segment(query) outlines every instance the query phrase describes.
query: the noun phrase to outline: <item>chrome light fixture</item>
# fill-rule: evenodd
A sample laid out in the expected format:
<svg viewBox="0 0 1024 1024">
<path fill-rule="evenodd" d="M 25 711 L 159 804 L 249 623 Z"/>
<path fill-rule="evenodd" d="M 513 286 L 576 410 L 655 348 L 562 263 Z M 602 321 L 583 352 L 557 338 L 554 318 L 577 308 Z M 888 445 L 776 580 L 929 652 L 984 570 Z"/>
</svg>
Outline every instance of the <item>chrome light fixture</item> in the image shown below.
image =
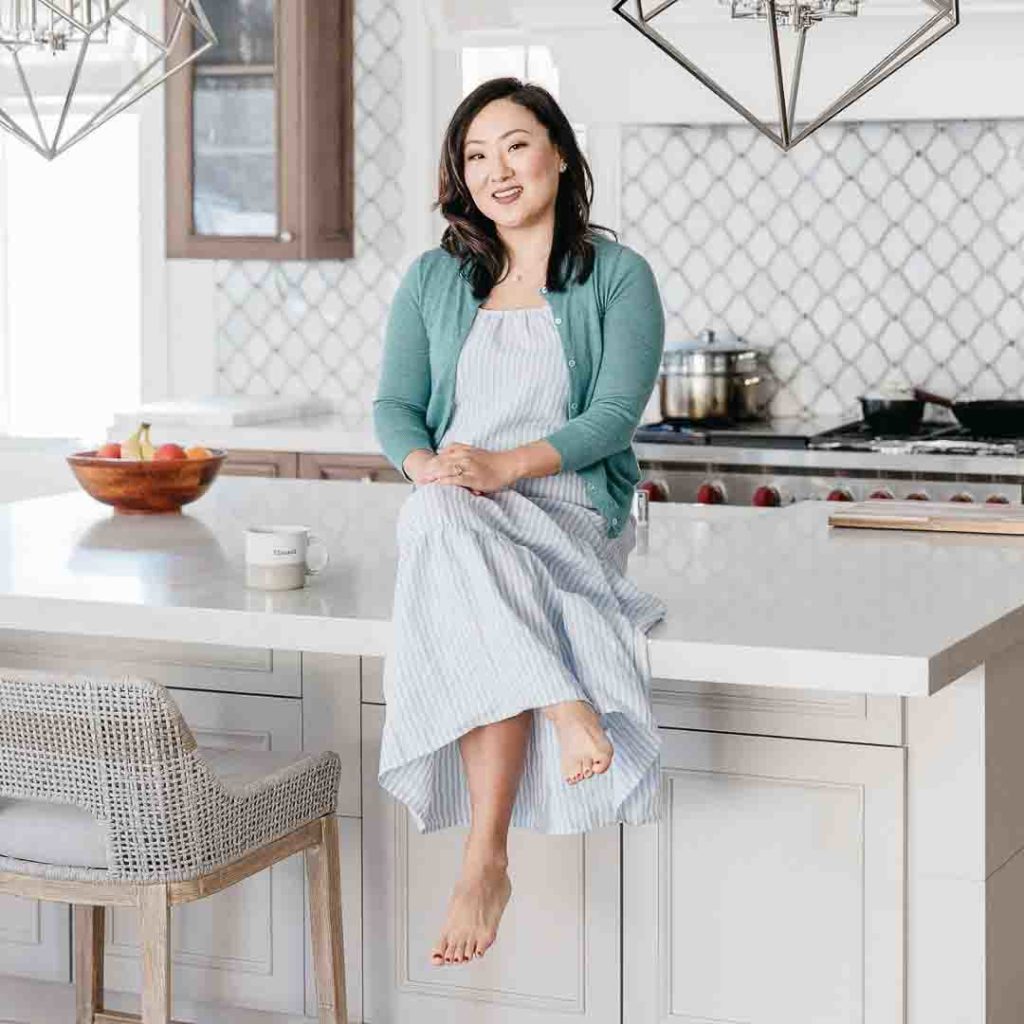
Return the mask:
<svg viewBox="0 0 1024 1024">
<path fill-rule="evenodd" d="M 168 14 L 164 28 L 148 29 L 137 13 L 141 0 L 0 0 L 0 126 L 48 159 L 53 159 L 191 62 L 218 42 L 199 0 L 165 0 Z M 183 31 L 192 31 L 190 53 L 172 67 L 166 67 L 167 56 Z"/>
<path fill-rule="evenodd" d="M 786 152 L 909 62 L 959 23 L 959 0 L 660 0 L 616 0 L 613 10 Z M 813 29 L 814 46 L 807 47 L 808 33 Z M 685 39 L 689 57 L 678 46 Z"/>
</svg>

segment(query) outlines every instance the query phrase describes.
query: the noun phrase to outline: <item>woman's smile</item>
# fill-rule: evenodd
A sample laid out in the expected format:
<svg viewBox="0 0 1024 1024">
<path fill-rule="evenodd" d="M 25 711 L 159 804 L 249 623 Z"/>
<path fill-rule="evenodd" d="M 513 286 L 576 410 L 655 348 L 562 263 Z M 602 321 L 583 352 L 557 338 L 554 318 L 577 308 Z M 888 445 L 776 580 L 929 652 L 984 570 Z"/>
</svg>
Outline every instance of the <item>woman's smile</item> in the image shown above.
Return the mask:
<svg viewBox="0 0 1024 1024">
<path fill-rule="evenodd" d="M 521 195 L 523 191 L 522 186 L 508 186 L 492 193 L 492 198 L 503 205 L 507 205 L 515 202 Z"/>
</svg>

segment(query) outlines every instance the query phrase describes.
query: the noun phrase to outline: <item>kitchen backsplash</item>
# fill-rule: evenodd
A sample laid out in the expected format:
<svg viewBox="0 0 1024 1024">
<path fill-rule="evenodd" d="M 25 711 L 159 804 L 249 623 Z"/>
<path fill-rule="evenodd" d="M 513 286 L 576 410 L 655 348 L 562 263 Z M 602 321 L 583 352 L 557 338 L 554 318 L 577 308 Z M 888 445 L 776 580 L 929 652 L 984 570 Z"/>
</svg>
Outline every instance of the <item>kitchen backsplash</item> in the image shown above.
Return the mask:
<svg viewBox="0 0 1024 1024">
<path fill-rule="evenodd" d="M 773 415 L 859 415 L 858 396 L 894 376 L 951 396 L 1024 398 L 1024 121 L 978 121 L 854 123 L 826 125 L 785 156 L 752 127 L 630 126 L 622 139 L 621 239 L 649 258 L 663 292 L 669 340 L 690 338 L 705 326 L 732 331 L 769 352 L 775 385 L 770 408 Z"/>
<path fill-rule="evenodd" d="M 621 239 L 648 257 L 658 277 L 668 318 L 668 340 L 690 337 L 706 326 L 735 333 L 768 350 L 776 381 L 770 409 L 776 415 L 856 415 L 857 396 L 895 374 L 940 392 L 978 397 L 1022 396 L 1024 375 L 1024 121 L 828 124 L 786 156 L 752 128 L 737 126 L 624 126 L 621 153 Z M 222 262 L 217 266 L 218 388 L 222 393 L 330 395 L 353 429 L 368 426 L 388 305 L 408 257 L 402 225 L 401 15 L 398 0 L 358 0 L 356 7 L 356 258 L 342 262 Z"/>
</svg>

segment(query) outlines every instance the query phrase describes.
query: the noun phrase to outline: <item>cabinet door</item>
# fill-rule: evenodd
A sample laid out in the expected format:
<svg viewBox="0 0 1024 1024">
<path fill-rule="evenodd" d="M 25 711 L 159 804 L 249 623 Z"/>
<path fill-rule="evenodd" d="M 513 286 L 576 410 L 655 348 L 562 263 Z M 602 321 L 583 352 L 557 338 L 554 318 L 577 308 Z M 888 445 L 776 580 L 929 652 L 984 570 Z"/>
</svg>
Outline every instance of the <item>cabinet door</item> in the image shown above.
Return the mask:
<svg viewBox="0 0 1024 1024">
<path fill-rule="evenodd" d="M 166 121 L 167 249 L 169 257 L 249 259 L 294 259 L 345 258 L 353 256 L 352 20 L 351 0 L 227 0 L 205 6 L 219 43 L 165 83 Z M 172 64 L 189 50 L 191 27 L 186 27 L 168 56 Z M 178 12 L 174 4 L 165 5 L 169 28 Z"/>
<path fill-rule="evenodd" d="M 850 744 L 663 729 L 661 821 L 624 829 L 623 877 L 624 895 L 624 1020 L 632 1024 L 666 1024 L 670 1022 L 742 1021 L 746 1024 L 899 1024 L 903 1021 L 904 877 L 904 749 Z"/>
<path fill-rule="evenodd" d="M 305 898 L 303 861 L 301 853 L 205 899 L 172 909 L 173 993 L 176 1019 L 196 1019 L 194 1003 L 219 1003 L 301 1014 L 304 1007 L 303 953 L 305 938 L 304 915 Z M 173 695 L 200 745 L 263 750 L 301 750 L 301 702 L 295 699 L 172 690 Z M 139 992 L 140 975 L 137 913 L 126 908 L 108 912 L 106 975 L 108 987 L 121 992 Z"/>
<path fill-rule="evenodd" d="M 364 1021 L 368 1024 L 540 1024 L 566 1019 L 588 1024 L 620 1024 L 619 826 L 610 826 L 587 835 L 551 836 L 513 828 L 509 845 L 513 892 L 495 943 L 481 959 L 468 964 L 434 967 L 428 955 L 442 924 L 452 885 L 457 878 L 466 828 L 419 835 L 406 810 L 378 786 L 377 775 L 384 707 L 363 705 L 363 881 L 365 925 L 364 966 Z"/>
<path fill-rule="evenodd" d="M 0 975 L 14 975 L 43 980 L 66 982 L 70 980 L 70 910 L 66 904 L 44 902 L 2 894 L 0 898 Z M 4 1000 L 0 994 L 0 1006 Z"/>
</svg>

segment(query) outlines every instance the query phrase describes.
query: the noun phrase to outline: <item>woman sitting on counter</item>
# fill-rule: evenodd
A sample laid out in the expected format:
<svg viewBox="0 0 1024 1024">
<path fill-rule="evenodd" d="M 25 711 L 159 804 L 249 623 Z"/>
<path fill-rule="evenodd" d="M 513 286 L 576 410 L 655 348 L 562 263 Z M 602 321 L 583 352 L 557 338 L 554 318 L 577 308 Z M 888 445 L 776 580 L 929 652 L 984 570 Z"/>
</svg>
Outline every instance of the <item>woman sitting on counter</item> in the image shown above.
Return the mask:
<svg viewBox="0 0 1024 1024">
<path fill-rule="evenodd" d="M 373 422 L 386 457 L 416 486 L 401 509 L 397 527 L 398 563 L 394 601 L 395 647 L 384 668 L 386 715 L 379 769 L 379 784 L 408 807 L 420 833 L 469 824 L 461 872 L 431 958 L 434 964 L 467 962 L 490 947 L 511 892 L 506 841 L 510 824 L 552 834 L 578 833 L 616 822 L 644 823 L 659 817 L 660 742 L 650 706 L 646 632 L 666 614 L 663 603 L 624 576 L 635 538 L 632 498 L 640 471 L 630 443 L 657 378 L 664 341 L 664 316 L 656 282 L 647 261 L 590 221 L 592 174 L 563 111 L 546 89 L 501 77 L 481 84 L 457 107 L 443 138 L 437 203 L 448 223 L 439 246 L 420 254 L 403 277 L 390 310 Z"/>
</svg>

